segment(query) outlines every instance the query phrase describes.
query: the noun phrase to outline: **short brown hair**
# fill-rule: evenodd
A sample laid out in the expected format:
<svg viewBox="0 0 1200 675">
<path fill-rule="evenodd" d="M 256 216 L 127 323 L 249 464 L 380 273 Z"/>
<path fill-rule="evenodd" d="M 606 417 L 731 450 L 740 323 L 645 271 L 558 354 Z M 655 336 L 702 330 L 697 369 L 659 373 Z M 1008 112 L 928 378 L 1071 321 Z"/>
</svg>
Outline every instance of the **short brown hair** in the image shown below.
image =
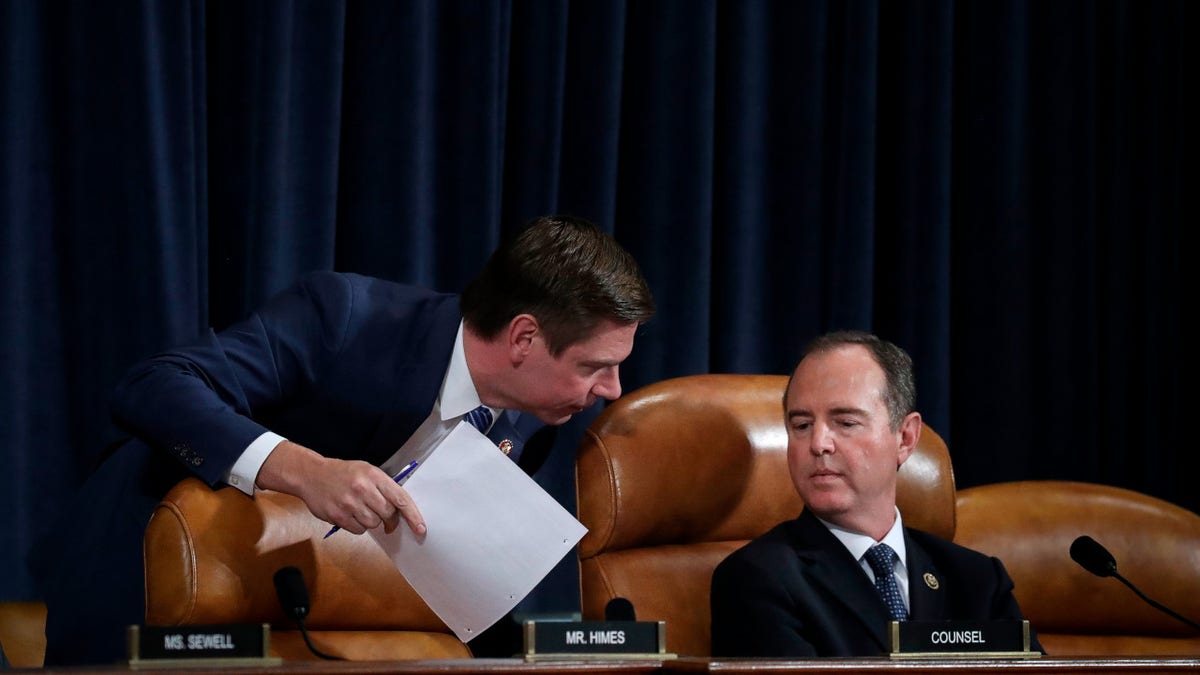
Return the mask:
<svg viewBox="0 0 1200 675">
<path fill-rule="evenodd" d="M 528 223 L 494 252 L 479 275 L 466 288 L 462 296 L 462 311 L 465 320 L 475 332 L 488 339 L 494 338 L 517 314 L 530 313 L 541 323 L 551 355 L 557 355 L 568 347 L 587 338 L 601 321 L 610 320 L 620 323 L 642 323 L 653 317 L 655 306 L 649 287 L 633 257 L 610 235 L 585 219 L 570 216 L 554 215 L 540 217 Z"/>
<path fill-rule="evenodd" d="M 829 332 L 812 340 L 804 348 L 800 361 L 812 354 L 826 353 L 846 345 L 860 345 L 866 348 L 885 375 L 884 401 L 888 411 L 890 427 L 896 431 L 906 416 L 916 410 L 916 389 L 912 358 L 904 349 L 871 333 L 854 330 Z M 783 396 L 786 415 L 787 396 L 796 369 L 794 367 Z"/>
</svg>

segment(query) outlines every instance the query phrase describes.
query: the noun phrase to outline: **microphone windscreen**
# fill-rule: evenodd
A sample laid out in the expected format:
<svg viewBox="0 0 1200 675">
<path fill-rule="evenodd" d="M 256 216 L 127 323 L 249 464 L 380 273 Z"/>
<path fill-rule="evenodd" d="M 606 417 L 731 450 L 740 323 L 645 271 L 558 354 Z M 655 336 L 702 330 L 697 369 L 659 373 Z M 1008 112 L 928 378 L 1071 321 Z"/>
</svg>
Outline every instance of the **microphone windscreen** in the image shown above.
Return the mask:
<svg viewBox="0 0 1200 675">
<path fill-rule="evenodd" d="M 279 601 L 285 613 L 292 619 L 301 620 L 307 615 L 309 608 L 309 598 L 302 571 L 298 567 L 288 566 L 280 569 L 274 574 L 274 583 Z"/>
<path fill-rule="evenodd" d="M 605 621 L 635 621 L 636 617 L 634 608 L 632 604 L 628 599 L 621 597 L 614 597 L 605 605 Z"/>
<path fill-rule="evenodd" d="M 1113 576 L 1116 572 L 1117 566 L 1114 558 L 1107 549 L 1087 535 L 1076 538 L 1070 548 L 1070 555 L 1072 559 L 1085 569 L 1095 575 L 1102 577 Z"/>
</svg>

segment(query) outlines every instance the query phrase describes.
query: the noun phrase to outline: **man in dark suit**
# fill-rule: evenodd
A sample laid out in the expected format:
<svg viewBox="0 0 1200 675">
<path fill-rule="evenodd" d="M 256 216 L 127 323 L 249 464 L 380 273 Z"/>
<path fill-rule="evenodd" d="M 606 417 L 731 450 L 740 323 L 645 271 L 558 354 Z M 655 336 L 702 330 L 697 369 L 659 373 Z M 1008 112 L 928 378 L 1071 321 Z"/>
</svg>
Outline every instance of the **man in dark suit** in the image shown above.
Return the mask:
<svg viewBox="0 0 1200 675">
<path fill-rule="evenodd" d="M 711 599 L 713 656 L 793 657 L 882 655 L 891 649 L 887 629 L 890 620 L 965 620 L 1022 619 L 1011 580 L 1000 560 L 904 526 L 896 502 L 897 471 L 916 448 L 923 423 L 915 407 L 915 384 L 910 356 L 897 346 L 864 332 L 837 332 L 811 342 L 789 380 L 784 399 L 790 475 L 805 506 L 798 519 L 782 523 L 729 556 L 714 570 Z M 1034 634 L 1031 648 L 1042 651 Z"/>
<path fill-rule="evenodd" d="M 179 480 L 193 474 L 213 486 L 231 485 L 251 495 L 262 488 L 299 496 L 315 516 L 352 533 L 407 526 L 419 535 L 427 529 L 418 507 L 391 477 L 423 447 L 425 453 L 481 404 L 495 421 L 484 431 L 532 473 L 548 446 L 531 438 L 543 425 L 559 425 L 597 401 L 620 396 L 619 365 L 631 352 L 637 327 L 653 315 L 654 301 L 635 260 L 608 235 L 582 219 L 559 216 L 537 219 L 500 247 L 460 297 L 350 274 L 315 272 L 243 320 L 192 345 L 153 357 L 133 368 L 114 394 L 113 416 L 133 437 L 115 448 L 86 483 L 57 540 L 38 550 L 33 568 L 48 608 L 46 665 L 111 662 L 125 658 L 124 627 L 144 622 L 142 536 L 156 502 Z"/>
</svg>

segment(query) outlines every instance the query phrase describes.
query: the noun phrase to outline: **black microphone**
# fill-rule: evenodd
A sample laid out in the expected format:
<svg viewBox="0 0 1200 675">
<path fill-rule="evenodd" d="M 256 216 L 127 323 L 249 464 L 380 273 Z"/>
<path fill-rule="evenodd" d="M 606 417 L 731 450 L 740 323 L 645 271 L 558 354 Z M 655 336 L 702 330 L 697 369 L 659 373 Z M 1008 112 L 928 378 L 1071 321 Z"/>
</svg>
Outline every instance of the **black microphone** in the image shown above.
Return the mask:
<svg viewBox="0 0 1200 675">
<path fill-rule="evenodd" d="M 297 622 L 303 622 L 307 616 L 310 606 L 308 594 L 302 571 L 298 567 L 288 566 L 280 569 L 275 573 L 274 580 L 277 596 L 286 615 Z"/>
<path fill-rule="evenodd" d="M 310 608 L 309 596 L 302 572 L 298 567 L 288 566 L 280 569 L 274 574 L 274 583 L 277 596 L 285 614 L 296 622 L 306 644 L 312 653 L 320 658 L 330 660 L 345 660 L 340 657 L 325 654 L 316 648 L 311 641 L 305 625 L 305 621 Z"/>
<path fill-rule="evenodd" d="M 1117 564 L 1111 553 L 1103 546 L 1090 537 L 1085 535 L 1075 539 L 1070 548 L 1070 555 L 1072 559 L 1089 572 L 1100 577 L 1115 577 L 1134 592 L 1143 600 L 1155 608 L 1199 631 L 1200 625 L 1151 599 L 1143 593 L 1117 571 Z"/>
<path fill-rule="evenodd" d="M 633 605 L 628 599 L 621 597 L 614 597 L 608 601 L 605 607 L 605 621 L 636 621 L 635 611 Z"/>
<path fill-rule="evenodd" d="M 1091 573 L 1100 577 L 1119 576 L 1117 572 L 1117 565 L 1115 559 L 1107 549 L 1090 537 L 1085 535 L 1077 538 L 1070 547 L 1070 554 L 1071 558 Z"/>
</svg>

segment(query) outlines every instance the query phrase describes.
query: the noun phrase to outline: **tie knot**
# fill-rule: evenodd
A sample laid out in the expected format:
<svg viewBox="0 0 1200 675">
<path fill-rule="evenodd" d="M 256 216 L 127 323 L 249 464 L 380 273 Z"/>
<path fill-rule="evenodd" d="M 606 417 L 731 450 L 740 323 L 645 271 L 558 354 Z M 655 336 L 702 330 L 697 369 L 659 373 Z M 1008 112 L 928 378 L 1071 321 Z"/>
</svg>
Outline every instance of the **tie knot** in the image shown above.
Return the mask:
<svg viewBox="0 0 1200 675">
<path fill-rule="evenodd" d="M 468 412 L 465 416 L 466 420 L 481 433 L 486 434 L 493 422 L 493 413 L 487 406 L 481 405 L 476 408 Z"/>
<path fill-rule="evenodd" d="M 876 577 L 879 578 L 885 575 L 890 576 L 894 574 L 894 562 L 896 558 L 895 552 L 886 544 L 881 543 L 873 546 L 866 552 L 865 557 Z"/>
</svg>

